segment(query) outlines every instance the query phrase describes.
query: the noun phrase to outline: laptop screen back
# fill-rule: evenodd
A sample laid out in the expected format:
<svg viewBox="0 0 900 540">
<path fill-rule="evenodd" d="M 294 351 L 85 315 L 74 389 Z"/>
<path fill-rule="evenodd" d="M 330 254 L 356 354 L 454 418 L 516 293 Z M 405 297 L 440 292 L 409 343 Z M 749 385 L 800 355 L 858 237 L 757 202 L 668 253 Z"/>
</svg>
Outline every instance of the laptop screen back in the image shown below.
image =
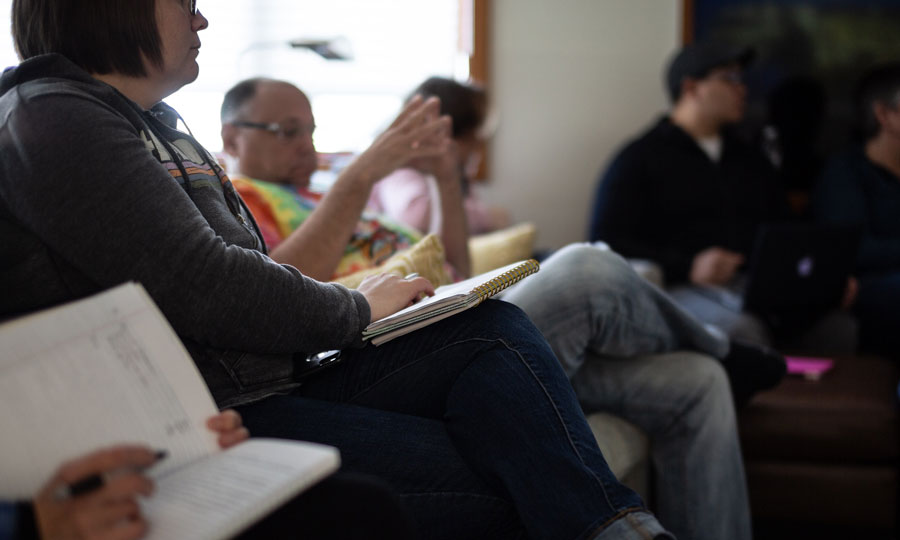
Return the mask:
<svg viewBox="0 0 900 540">
<path fill-rule="evenodd" d="M 822 313 L 839 305 L 845 290 L 848 278 L 853 270 L 858 248 L 859 232 L 854 228 L 808 224 L 767 224 L 760 227 L 748 274 L 747 288 L 744 297 L 744 309 L 765 316 L 788 314 L 809 314 Z"/>
</svg>

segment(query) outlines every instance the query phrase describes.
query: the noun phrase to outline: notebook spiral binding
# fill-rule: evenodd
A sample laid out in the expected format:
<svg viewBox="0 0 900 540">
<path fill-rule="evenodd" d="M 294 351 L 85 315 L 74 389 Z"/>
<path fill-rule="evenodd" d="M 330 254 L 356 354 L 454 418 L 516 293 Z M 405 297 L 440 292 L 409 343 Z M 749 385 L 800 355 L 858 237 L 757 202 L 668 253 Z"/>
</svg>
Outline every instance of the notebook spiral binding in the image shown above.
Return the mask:
<svg viewBox="0 0 900 540">
<path fill-rule="evenodd" d="M 479 298 L 479 303 L 516 283 L 525 277 L 538 271 L 540 266 L 537 260 L 533 259 L 529 259 L 521 264 L 485 283 L 473 289 L 473 291 Z"/>
</svg>

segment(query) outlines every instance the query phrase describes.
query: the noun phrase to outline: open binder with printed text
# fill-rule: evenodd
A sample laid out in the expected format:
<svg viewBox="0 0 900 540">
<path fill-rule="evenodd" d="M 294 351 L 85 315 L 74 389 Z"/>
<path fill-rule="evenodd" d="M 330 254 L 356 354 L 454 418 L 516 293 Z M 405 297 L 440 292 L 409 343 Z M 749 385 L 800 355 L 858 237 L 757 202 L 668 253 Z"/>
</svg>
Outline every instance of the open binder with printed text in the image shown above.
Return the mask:
<svg viewBox="0 0 900 540">
<path fill-rule="evenodd" d="M 426 298 L 392 315 L 371 323 L 363 332 L 363 339 L 370 339 L 374 345 L 379 345 L 391 340 L 475 306 L 539 270 L 539 264 L 534 258 L 512 264 L 471 278 L 461 282 L 436 288 L 434 296 Z"/>
<path fill-rule="evenodd" d="M 141 286 L 129 283 L 98 295 L 0 325 L 0 431 L 4 438 L 0 450 L 0 501 L 32 498 L 63 462 L 114 444 L 137 443 L 168 452 L 167 457 L 146 471 L 156 484 L 154 495 L 141 501 L 141 509 L 150 526 L 146 539 L 218 539 L 232 537 L 306 488 L 338 469 L 340 458 L 336 448 L 311 443 L 254 438 L 223 451 L 218 448 L 215 435 L 205 427 L 207 418 L 219 412 L 195 365 L 167 321 Z"/>
</svg>

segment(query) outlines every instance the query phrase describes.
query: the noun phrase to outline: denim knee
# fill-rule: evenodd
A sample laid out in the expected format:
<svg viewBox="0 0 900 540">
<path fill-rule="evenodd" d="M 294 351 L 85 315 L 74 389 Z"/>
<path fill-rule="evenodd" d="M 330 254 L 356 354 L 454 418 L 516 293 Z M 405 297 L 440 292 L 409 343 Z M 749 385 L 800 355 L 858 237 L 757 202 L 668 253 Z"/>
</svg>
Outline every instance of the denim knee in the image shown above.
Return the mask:
<svg viewBox="0 0 900 540">
<path fill-rule="evenodd" d="M 672 417 L 669 429 L 687 430 L 691 431 L 716 425 L 733 425 L 735 417 L 732 402 L 731 392 L 727 375 L 721 363 L 710 357 L 702 354 L 683 354 L 674 359 L 678 364 L 676 369 L 668 370 L 670 374 L 681 373 L 671 381 L 673 386 L 678 388 L 682 405 L 681 413 Z"/>
<path fill-rule="evenodd" d="M 474 338 L 505 338 L 506 341 L 513 340 L 535 341 L 545 343 L 542 335 L 525 312 L 516 305 L 506 301 L 489 299 L 485 301 L 469 314 L 473 317 L 469 323 L 468 336 Z"/>
<path fill-rule="evenodd" d="M 628 291 L 633 290 L 639 277 L 632 269 L 626 260 L 618 254 L 608 249 L 602 249 L 590 244 L 571 244 L 559 250 L 554 256 L 570 273 L 572 282 L 586 283 L 592 288 L 615 292 Z"/>
</svg>

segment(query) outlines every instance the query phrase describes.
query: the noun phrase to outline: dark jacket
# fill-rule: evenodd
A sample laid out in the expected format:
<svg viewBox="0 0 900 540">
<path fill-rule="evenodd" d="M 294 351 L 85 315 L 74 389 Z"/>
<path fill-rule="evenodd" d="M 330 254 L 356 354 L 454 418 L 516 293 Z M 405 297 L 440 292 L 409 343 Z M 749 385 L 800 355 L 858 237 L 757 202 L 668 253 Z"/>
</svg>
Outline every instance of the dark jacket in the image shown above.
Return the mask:
<svg viewBox="0 0 900 540">
<path fill-rule="evenodd" d="M 869 160 L 860 146 L 835 157 L 824 170 L 812 199 L 812 210 L 818 222 L 859 227 L 862 234 L 856 269 L 862 273 L 895 272 L 900 271 L 900 178 Z"/>
<path fill-rule="evenodd" d="M 129 280 L 142 283 L 187 346 L 220 407 L 234 406 L 294 388 L 294 355 L 361 344 L 360 333 L 371 317 L 368 303 L 360 293 L 304 277 L 293 267 L 276 264 L 264 254 L 264 245 L 251 217 L 220 168 L 193 138 L 172 128 L 174 111 L 162 104 L 147 112 L 113 88 L 95 79 L 60 55 L 47 55 L 28 60 L 0 77 L 0 285 L 0 319 L 80 298 Z"/>
<path fill-rule="evenodd" d="M 690 136 L 667 118 L 662 118 L 653 128 L 629 144 L 616 156 L 600 179 L 591 218 L 589 236 L 592 241 L 605 241 L 615 250 L 628 257 L 651 259 L 662 265 L 668 285 L 686 281 L 695 255 L 708 247 L 719 246 L 748 256 L 752 250 L 758 225 L 764 221 L 786 219 L 789 214 L 786 200 L 776 178 L 775 171 L 760 153 L 727 134 L 723 135 L 723 150 L 719 163 L 712 161 Z"/>
</svg>

